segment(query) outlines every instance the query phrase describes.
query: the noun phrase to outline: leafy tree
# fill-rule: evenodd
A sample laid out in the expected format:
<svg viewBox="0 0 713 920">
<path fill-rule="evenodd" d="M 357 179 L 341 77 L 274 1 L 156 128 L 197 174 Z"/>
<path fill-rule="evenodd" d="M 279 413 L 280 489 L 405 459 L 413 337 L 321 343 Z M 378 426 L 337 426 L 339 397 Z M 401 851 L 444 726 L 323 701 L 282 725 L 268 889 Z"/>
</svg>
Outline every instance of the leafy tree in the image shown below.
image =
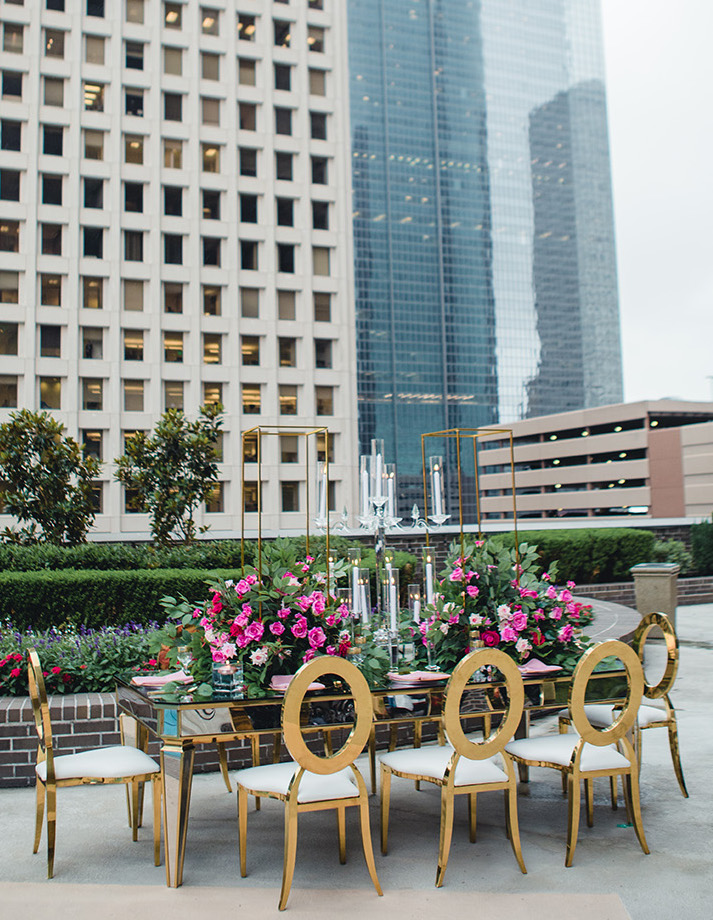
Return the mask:
<svg viewBox="0 0 713 920">
<path fill-rule="evenodd" d="M 201 407 L 199 419 L 189 422 L 181 410 L 167 409 L 156 426 L 152 437 L 141 431 L 128 441 L 124 455 L 116 460 L 117 468 L 115 478 L 135 494 L 135 508 L 148 511 L 154 541 L 159 545 L 168 545 L 174 542 L 192 543 L 195 539 L 197 530 L 193 515 L 198 505 L 207 499 L 217 480 L 217 444 L 222 422 L 222 405 L 214 404 Z"/>
<path fill-rule="evenodd" d="M 86 541 L 86 534 L 94 519 L 92 487 L 102 465 L 94 457 L 83 457 L 80 447 L 72 438 L 64 435 L 64 425 L 49 414 L 24 409 L 11 414 L 9 421 L 0 425 L 0 477 L 4 484 L 4 511 L 14 516 L 21 524 L 30 524 L 17 530 L 7 528 L 0 535 L 4 541 L 26 543 L 78 544 Z"/>
</svg>

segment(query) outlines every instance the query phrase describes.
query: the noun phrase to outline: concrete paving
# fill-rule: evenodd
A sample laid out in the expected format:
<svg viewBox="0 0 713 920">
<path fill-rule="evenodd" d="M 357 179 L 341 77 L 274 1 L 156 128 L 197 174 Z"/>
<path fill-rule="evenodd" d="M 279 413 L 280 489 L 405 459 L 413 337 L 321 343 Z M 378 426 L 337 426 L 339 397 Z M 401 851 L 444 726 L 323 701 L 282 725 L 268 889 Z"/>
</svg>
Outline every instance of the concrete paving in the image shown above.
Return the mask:
<svg viewBox="0 0 713 920">
<path fill-rule="evenodd" d="M 378 854 L 378 799 L 372 799 L 372 823 L 378 872 L 385 895 L 379 900 L 372 889 L 361 854 L 355 815 L 348 820 L 348 863 L 338 864 L 335 821 L 331 814 L 310 814 L 301 818 L 296 872 L 289 907 L 295 917 L 318 917 L 336 913 L 351 917 L 449 917 L 466 910 L 510 915 L 511 920 L 566 917 L 570 920 L 654 920 L 684 915 L 689 920 L 709 920 L 713 915 L 713 804 L 709 766 L 713 759 L 713 604 L 678 608 L 681 665 L 672 700 L 677 707 L 683 766 L 691 798 L 682 798 L 671 767 L 666 731 L 654 729 L 643 734 L 642 815 L 651 853 L 644 856 L 622 809 L 611 811 L 606 779 L 595 790 L 595 827 L 582 826 L 573 868 L 564 868 L 567 811 L 558 773 L 542 769 L 531 771 L 531 781 L 519 799 L 519 816 L 527 875 L 520 874 L 505 836 L 502 796 L 481 794 L 478 801 L 478 843 L 469 845 L 465 804 L 458 802 L 451 855 L 444 889 L 434 889 L 440 804 L 435 788 L 427 786 L 418 794 L 409 782 L 394 780 L 389 855 Z M 11 916 L 13 908 L 46 910 L 54 917 L 130 917 L 137 911 L 171 911 L 173 920 L 236 909 L 257 918 L 275 916 L 282 864 L 282 806 L 266 800 L 260 813 L 250 813 L 248 832 L 248 879 L 240 879 L 237 863 L 236 795 L 228 795 L 218 773 L 195 776 L 183 889 L 166 891 L 164 869 L 153 867 L 150 825 L 142 830 L 137 844 L 129 839 L 123 790 L 110 787 L 62 789 L 58 796 L 58 830 L 55 880 L 46 881 L 45 837 L 38 855 L 33 856 L 34 789 L 0 790 L 0 902 L 3 916 Z M 536 722 L 535 732 L 557 731 L 553 717 Z"/>
</svg>

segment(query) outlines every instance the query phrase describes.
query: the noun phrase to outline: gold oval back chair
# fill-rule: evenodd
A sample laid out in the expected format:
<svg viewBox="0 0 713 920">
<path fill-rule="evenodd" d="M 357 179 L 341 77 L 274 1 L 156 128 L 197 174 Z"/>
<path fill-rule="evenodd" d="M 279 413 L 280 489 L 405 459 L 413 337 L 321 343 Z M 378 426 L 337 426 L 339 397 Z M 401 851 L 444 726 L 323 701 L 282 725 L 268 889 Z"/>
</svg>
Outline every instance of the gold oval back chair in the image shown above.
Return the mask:
<svg viewBox="0 0 713 920">
<path fill-rule="evenodd" d="M 161 776 L 159 764 L 144 752 L 130 745 L 109 746 L 55 757 L 49 708 L 41 663 L 37 651 L 31 648 L 28 652 L 28 680 L 36 729 L 39 741 L 36 768 L 36 825 L 33 852 L 38 852 L 41 837 L 46 801 L 48 878 L 52 878 L 54 874 L 56 823 L 56 790 L 62 786 L 125 784 L 130 785 L 133 804 L 130 812 L 133 841 L 137 841 L 140 822 L 140 796 L 141 784 L 152 781 L 153 808 L 154 863 L 160 865 L 160 832 Z"/>
<path fill-rule="evenodd" d="M 688 797 L 681 765 L 676 714 L 669 695 L 677 675 L 679 660 L 679 647 L 676 633 L 669 619 L 662 613 L 654 612 L 643 617 L 635 632 L 632 644 L 643 665 L 646 641 L 653 629 L 659 627 L 665 639 L 667 655 L 665 671 L 659 682 L 652 686 L 645 681 L 643 695 L 648 700 L 662 700 L 663 708 L 642 703 L 639 708 L 634 729 L 634 742 L 640 767 L 642 754 L 641 733 L 644 729 L 667 728 L 670 751 L 674 770 L 682 795 Z M 615 707 L 607 704 L 591 704 L 585 706 L 585 713 L 592 724 L 599 727 L 611 726 L 615 713 Z M 568 712 L 564 711 L 559 714 L 560 731 L 566 732 L 571 722 Z M 612 806 L 616 808 L 616 780 L 612 781 Z"/>
<path fill-rule="evenodd" d="M 444 746 L 430 746 L 390 752 L 380 755 L 381 771 L 381 852 L 387 854 L 391 775 L 416 781 L 426 781 L 441 788 L 441 812 L 438 866 L 435 885 L 440 888 L 443 884 L 451 845 L 455 795 L 468 794 L 470 834 L 471 843 L 476 841 L 476 798 L 478 793 L 503 790 L 504 794 L 507 833 L 521 872 L 527 873 L 521 851 L 517 811 L 517 779 L 513 763 L 505 748 L 506 744 L 513 736 L 522 716 L 524 701 L 524 690 L 522 677 L 513 659 L 501 651 L 494 649 L 478 649 L 458 662 L 447 684 L 441 724 L 449 743 Z M 464 690 L 475 671 L 485 667 L 496 667 L 504 677 L 509 705 L 496 732 L 478 743 L 466 737 L 460 719 L 461 702 Z M 498 753 L 501 757 L 504 770 L 493 759 Z"/>
<path fill-rule="evenodd" d="M 303 812 L 335 809 L 337 821 L 340 863 L 346 863 L 346 807 L 359 807 L 363 851 L 370 876 L 378 895 L 382 895 L 374 861 L 369 820 L 368 798 L 365 782 L 353 762 L 362 752 L 369 739 L 373 721 L 372 693 L 364 676 L 353 664 L 339 657 L 321 656 L 302 666 L 290 683 L 282 706 L 282 729 L 284 740 L 293 761 L 246 768 L 237 773 L 240 863 L 241 877 L 247 876 L 246 859 L 248 795 L 277 799 L 285 803 L 285 836 L 283 878 L 278 908 L 284 911 L 289 895 L 295 867 L 298 817 Z M 346 740 L 339 750 L 327 756 L 318 756 L 309 749 L 302 734 L 301 717 L 306 693 L 310 684 L 325 675 L 337 675 L 351 688 L 355 712 L 354 723 Z"/>
<path fill-rule="evenodd" d="M 517 762 L 529 766 L 547 767 L 560 771 L 566 779 L 568 799 L 568 831 L 565 866 L 571 867 L 577 841 L 580 813 L 581 781 L 585 783 L 588 826 L 593 824 L 593 780 L 598 777 L 623 777 L 628 810 L 643 852 L 649 854 L 642 823 L 639 795 L 638 764 L 635 750 L 628 736 L 633 728 L 644 689 L 643 669 L 637 654 L 627 645 L 617 640 L 611 640 L 592 647 L 582 656 L 575 669 L 569 695 L 569 718 L 576 733 L 550 735 L 514 740 L 505 748 Z M 589 680 L 596 666 L 604 659 L 611 656 L 620 659 L 627 673 L 627 699 L 617 717 L 608 727 L 596 728 L 586 716 L 585 696 Z"/>
</svg>

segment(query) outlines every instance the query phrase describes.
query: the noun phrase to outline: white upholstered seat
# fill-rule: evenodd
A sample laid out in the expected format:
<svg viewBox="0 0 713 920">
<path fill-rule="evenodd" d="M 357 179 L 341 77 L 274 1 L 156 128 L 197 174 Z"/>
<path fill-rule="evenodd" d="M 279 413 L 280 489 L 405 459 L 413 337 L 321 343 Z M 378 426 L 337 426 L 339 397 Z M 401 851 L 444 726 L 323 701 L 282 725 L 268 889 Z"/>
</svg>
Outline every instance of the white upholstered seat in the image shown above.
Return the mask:
<svg viewBox="0 0 713 920">
<path fill-rule="evenodd" d="M 333 774 L 321 775 L 305 771 L 300 781 L 297 800 L 299 804 L 342 798 L 358 797 L 359 791 L 353 780 L 353 774 L 347 768 Z M 238 774 L 238 784 L 246 789 L 259 791 L 263 795 L 269 793 L 286 797 L 292 778 L 300 768 L 295 762 L 288 762 L 253 767 L 241 770 Z"/>
<path fill-rule="evenodd" d="M 505 748 L 512 756 L 526 758 L 529 762 L 540 761 L 565 767 L 569 765 L 580 736 L 572 734 L 559 734 L 511 741 Z M 629 761 L 616 748 L 613 744 L 602 747 L 590 744 L 584 744 L 579 767 L 582 772 L 625 769 L 629 766 Z"/>
<path fill-rule="evenodd" d="M 143 774 L 148 774 L 160 771 L 160 765 L 145 753 L 137 748 L 126 745 L 119 745 L 85 751 L 75 754 L 54 756 L 55 779 L 60 780 L 75 778 L 115 779 Z M 44 761 L 36 765 L 36 773 L 44 783 L 47 778 L 47 763 Z"/>
<path fill-rule="evenodd" d="M 433 746 L 396 751 L 380 755 L 378 760 L 397 773 L 416 774 L 436 780 L 442 780 L 454 750 L 451 745 Z M 507 782 L 508 776 L 497 764 L 493 758 L 482 760 L 471 760 L 461 757 L 456 766 L 454 785 L 459 786 Z"/>
<path fill-rule="evenodd" d="M 614 713 L 615 707 L 607 704 L 589 704 L 584 707 L 585 714 L 591 723 L 598 727 L 606 727 L 612 724 L 615 718 Z M 642 704 L 639 708 L 637 716 L 637 723 L 640 728 L 645 728 L 657 722 L 665 723 L 668 717 L 665 710 L 658 707 Z M 568 710 L 563 710 L 558 714 L 561 719 L 568 719 Z"/>
</svg>

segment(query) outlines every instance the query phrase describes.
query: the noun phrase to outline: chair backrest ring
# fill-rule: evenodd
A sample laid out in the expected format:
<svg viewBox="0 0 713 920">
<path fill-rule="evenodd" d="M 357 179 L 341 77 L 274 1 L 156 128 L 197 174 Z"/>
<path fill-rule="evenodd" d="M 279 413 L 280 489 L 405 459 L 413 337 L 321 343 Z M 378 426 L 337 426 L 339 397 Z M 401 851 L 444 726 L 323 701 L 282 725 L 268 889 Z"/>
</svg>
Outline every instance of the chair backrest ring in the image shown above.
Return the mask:
<svg viewBox="0 0 713 920">
<path fill-rule="evenodd" d="M 290 682 L 282 707 L 282 729 L 288 751 L 296 762 L 310 772 L 324 775 L 334 773 L 350 765 L 363 750 L 370 736 L 373 720 L 373 706 L 371 692 L 365 677 L 353 663 L 336 656 L 321 656 L 302 666 Z M 334 674 L 343 679 L 350 687 L 354 703 L 355 717 L 351 731 L 341 748 L 330 756 L 320 756 L 310 751 L 303 737 L 300 725 L 300 716 L 305 694 L 312 682 L 326 674 Z"/>
<path fill-rule="evenodd" d="M 674 628 L 667 616 L 661 613 L 653 612 L 642 618 L 635 633 L 633 643 L 643 664 L 644 647 L 649 634 L 654 627 L 658 626 L 663 633 L 667 650 L 667 659 L 665 671 L 659 683 L 655 685 L 649 685 L 644 672 L 644 696 L 650 699 L 657 699 L 663 697 L 671 690 L 677 674 L 679 659 L 678 640 Z"/>
<path fill-rule="evenodd" d="M 505 744 L 511 739 L 521 719 L 524 702 L 524 687 L 522 677 L 513 659 L 502 651 L 490 648 L 473 651 L 458 663 L 449 680 L 446 690 L 443 719 L 446 734 L 450 742 L 458 753 L 472 760 L 480 760 L 488 758 L 504 748 Z M 506 683 L 508 698 L 508 708 L 496 733 L 479 743 L 472 741 L 466 737 L 460 719 L 461 699 L 466 686 L 475 671 L 486 666 L 495 667 L 501 672 Z"/>
<path fill-rule="evenodd" d="M 619 640 L 610 640 L 592 647 L 582 656 L 575 669 L 569 696 L 570 718 L 575 729 L 585 742 L 601 746 L 616 742 L 632 728 L 636 719 L 643 694 L 644 679 L 642 665 L 636 652 L 629 646 Z M 606 657 L 615 657 L 621 660 L 627 673 L 628 692 L 626 701 L 619 715 L 609 727 L 599 730 L 590 722 L 585 713 L 585 696 L 588 683 L 596 666 Z"/>
</svg>

